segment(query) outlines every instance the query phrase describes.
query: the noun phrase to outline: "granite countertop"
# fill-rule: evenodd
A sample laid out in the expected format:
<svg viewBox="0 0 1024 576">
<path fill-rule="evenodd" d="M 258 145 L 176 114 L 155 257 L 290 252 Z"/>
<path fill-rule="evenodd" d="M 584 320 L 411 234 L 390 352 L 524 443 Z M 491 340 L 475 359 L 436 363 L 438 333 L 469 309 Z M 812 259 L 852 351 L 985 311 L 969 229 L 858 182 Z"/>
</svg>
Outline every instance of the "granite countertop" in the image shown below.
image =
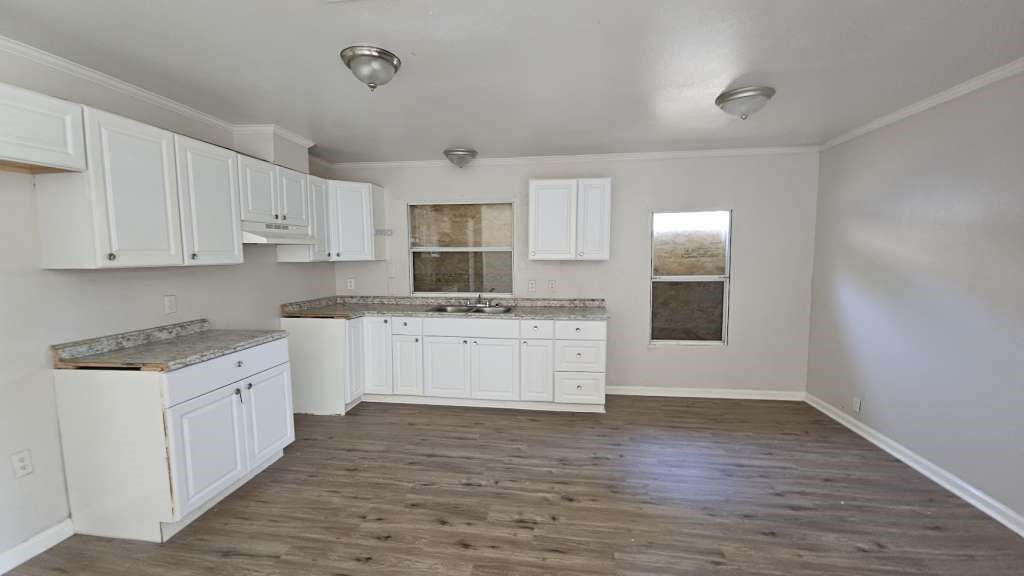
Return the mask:
<svg viewBox="0 0 1024 576">
<path fill-rule="evenodd" d="M 399 316 L 422 317 L 555 320 L 605 320 L 609 318 L 603 300 L 597 299 L 499 299 L 499 303 L 513 307 L 509 312 L 500 314 L 431 312 L 430 308 L 443 304 L 463 304 L 467 299 L 404 297 L 352 297 L 338 296 L 292 303 L 282 305 L 282 318 L 327 318 L 350 319 L 368 316 Z"/>
<path fill-rule="evenodd" d="M 280 330 L 227 330 L 213 329 L 208 320 L 202 319 L 182 323 L 55 345 L 51 347 L 54 353 L 56 368 L 66 369 L 87 368 L 134 369 L 165 372 L 176 370 L 275 340 L 287 337 L 287 332 Z"/>
</svg>

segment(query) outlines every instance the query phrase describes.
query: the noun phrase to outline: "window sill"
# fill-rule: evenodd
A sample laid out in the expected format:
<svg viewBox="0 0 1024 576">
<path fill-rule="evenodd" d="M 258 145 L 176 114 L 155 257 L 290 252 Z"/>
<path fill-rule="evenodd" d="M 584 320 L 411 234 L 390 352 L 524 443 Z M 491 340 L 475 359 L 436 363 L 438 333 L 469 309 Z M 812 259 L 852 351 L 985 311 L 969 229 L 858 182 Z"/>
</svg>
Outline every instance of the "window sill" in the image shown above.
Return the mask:
<svg viewBox="0 0 1024 576">
<path fill-rule="evenodd" d="M 648 348 L 672 347 L 688 347 L 705 348 L 709 347 L 716 348 L 725 348 L 728 344 L 724 341 L 679 341 L 661 340 L 657 341 L 649 340 L 648 344 Z"/>
</svg>

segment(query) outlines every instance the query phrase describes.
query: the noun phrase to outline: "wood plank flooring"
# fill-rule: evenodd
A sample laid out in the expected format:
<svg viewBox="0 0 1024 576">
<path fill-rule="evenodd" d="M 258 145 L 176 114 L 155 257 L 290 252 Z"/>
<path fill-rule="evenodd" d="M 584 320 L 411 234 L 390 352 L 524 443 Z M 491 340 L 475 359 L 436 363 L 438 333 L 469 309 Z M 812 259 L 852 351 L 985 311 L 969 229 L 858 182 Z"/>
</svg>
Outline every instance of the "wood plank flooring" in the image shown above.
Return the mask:
<svg viewBox="0 0 1024 576">
<path fill-rule="evenodd" d="M 717 576 L 882 575 L 1024 575 L 1024 540 L 803 403 L 786 402 L 610 397 L 607 415 L 582 415 L 365 403 L 346 417 L 297 417 L 297 439 L 281 460 L 164 545 L 75 536 L 14 571 L 18 575 L 305 575 L 598 576 L 713 575 Z"/>
</svg>

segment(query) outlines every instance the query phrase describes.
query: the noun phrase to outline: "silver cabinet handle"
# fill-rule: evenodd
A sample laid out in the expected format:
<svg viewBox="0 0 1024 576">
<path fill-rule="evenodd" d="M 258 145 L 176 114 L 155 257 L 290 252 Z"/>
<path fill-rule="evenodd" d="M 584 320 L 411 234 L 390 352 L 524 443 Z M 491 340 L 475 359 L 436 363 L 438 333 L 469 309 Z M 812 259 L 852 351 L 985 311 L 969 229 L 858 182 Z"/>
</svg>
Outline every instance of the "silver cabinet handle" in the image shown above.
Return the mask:
<svg viewBox="0 0 1024 576">
<path fill-rule="evenodd" d="M 580 384 L 579 383 L 576 387 L 577 390 L 582 390 L 583 388 L 584 387 Z"/>
<path fill-rule="evenodd" d="M 274 214 L 273 216 L 275 220 L 278 219 L 280 219 L 280 215 L 278 214 Z"/>
<path fill-rule="evenodd" d="M 403 327 L 407 327 L 408 326 L 407 322 L 403 321 L 402 323 Z"/>
<path fill-rule="evenodd" d="M 384 324 L 388 324 L 388 319 L 384 319 L 383 322 Z"/>
<path fill-rule="evenodd" d="M 467 340 L 463 340 L 462 343 L 464 344 L 468 344 L 468 341 Z"/>
<path fill-rule="evenodd" d="M 197 260 L 199 257 L 198 253 L 193 252 L 191 255 L 191 259 L 193 260 Z"/>
<path fill-rule="evenodd" d="M 576 353 L 576 357 L 578 358 L 582 358 L 582 354 L 580 353 Z"/>
<path fill-rule="evenodd" d="M 531 256 L 535 256 L 536 254 L 536 252 L 535 251 L 531 251 Z"/>
<path fill-rule="evenodd" d="M 583 252 L 578 252 L 578 256 L 582 257 L 583 256 Z"/>
<path fill-rule="evenodd" d="M 580 327 L 576 327 L 578 328 L 575 328 L 575 332 L 579 333 L 581 332 L 581 328 Z"/>
<path fill-rule="evenodd" d="M 113 261 L 116 260 L 117 257 L 115 253 L 111 252 L 107 254 L 107 258 L 109 261 Z"/>
<path fill-rule="evenodd" d="M 247 390 L 251 390 L 253 387 L 253 385 L 250 381 L 248 384 L 247 382 L 246 388 Z"/>
<path fill-rule="evenodd" d="M 527 341 L 524 340 L 522 343 L 524 346 L 527 345 Z"/>
<path fill-rule="evenodd" d="M 533 328 L 534 331 L 539 330 L 539 326 L 538 325 L 534 325 Z"/>
<path fill-rule="evenodd" d="M 239 360 L 234 364 L 239 368 L 244 366 L 244 361 L 240 360 Z"/>
<path fill-rule="evenodd" d="M 241 404 L 244 404 L 244 400 L 242 397 L 241 389 L 237 388 L 236 388 L 234 392 L 235 394 L 238 398 Z"/>
<path fill-rule="evenodd" d="M 419 338 L 414 338 L 414 342 L 418 342 L 417 343 L 419 342 Z"/>
<path fill-rule="evenodd" d="M 285 214 L 286 215 L 282 215 L 282 220 L 287 220 L 287 215 Z"/>
<path fill-rule="evenodd" d="M 475 345 L 478 345 L 478 342 L 477 341 L 473 341 L 474 346 Z"/>
</svg>

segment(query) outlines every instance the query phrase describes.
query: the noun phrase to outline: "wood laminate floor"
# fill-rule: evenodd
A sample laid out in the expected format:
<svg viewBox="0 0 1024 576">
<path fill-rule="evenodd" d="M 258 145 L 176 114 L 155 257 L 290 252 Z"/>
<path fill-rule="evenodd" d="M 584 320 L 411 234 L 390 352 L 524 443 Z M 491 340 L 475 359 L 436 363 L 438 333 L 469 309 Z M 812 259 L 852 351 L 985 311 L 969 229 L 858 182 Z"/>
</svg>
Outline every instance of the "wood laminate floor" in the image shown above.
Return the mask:
<svg viewBox="0 0 1024 576">
<path fill-rule="evenodd" d="M 14 575 L 334 575 L 571 576 L 598 575 L 921 575 L 992 576 L 1024 574 L 1024 540 L 805 404 L 785 402 L 610 397 L 607 415 L 578 415 L 482 409 L 364 404 L 345 417 L 297 417 L 297 439 L 281 460 L 162 546 L 76 535 L 14 571 Z"/>
</svg>

